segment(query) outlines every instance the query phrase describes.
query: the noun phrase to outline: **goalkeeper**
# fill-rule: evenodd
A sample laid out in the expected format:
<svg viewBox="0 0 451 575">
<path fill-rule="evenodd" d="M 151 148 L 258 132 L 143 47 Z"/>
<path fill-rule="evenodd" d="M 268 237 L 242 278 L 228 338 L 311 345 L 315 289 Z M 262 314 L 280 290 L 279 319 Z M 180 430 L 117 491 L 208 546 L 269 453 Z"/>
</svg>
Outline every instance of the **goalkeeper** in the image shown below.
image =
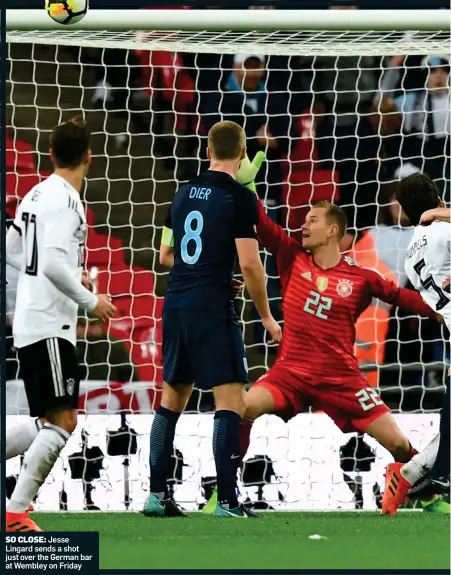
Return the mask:
<svg viewBox="0 0 451 575">
<path fill-rule="evenodd" d="M 354 354 L 355 336 L 355 323 L 360 315 L 370 304 L 373 298 L 401 307 L 413 314 L 436 318 L 435 312 L 424 303 L 419 293 L 398 287 L 375 272 L 358 266 L 349 258 L 340 254 L 340 241 L 346 231 L 346 217 L 340 209 L 327 202 L 320 202 L 311 209 L 302 228 L 302 245 L 292 238 L 279 226 L 272 222 L 259 201 L 259 210 L 257 232 L 260 241 L 268 251 L 276 256 L 281 279 L 284 320 L 283 338 L 275 364 L 247 393 L 245 414 L 241 426 L 241 456 L 245 455 L 249 442 L 252 422 L 263 414 L 274 413 L 287 420 L 310 407 L 324 411 L 344 433 L 357 432 L 369 434 L 388 450 L 398 462 L 408 462 L 416 452 L 399 428 L 388 408 L 360 371 Z M 237 176 L 238 180 L 254 190 L 252 180 L 265 158 L 259 153 L 252 164 L 245 157 Z M 449 513 L 449 506 L 438 496 L 423 504 L 428 511 Z"/>
</svg>

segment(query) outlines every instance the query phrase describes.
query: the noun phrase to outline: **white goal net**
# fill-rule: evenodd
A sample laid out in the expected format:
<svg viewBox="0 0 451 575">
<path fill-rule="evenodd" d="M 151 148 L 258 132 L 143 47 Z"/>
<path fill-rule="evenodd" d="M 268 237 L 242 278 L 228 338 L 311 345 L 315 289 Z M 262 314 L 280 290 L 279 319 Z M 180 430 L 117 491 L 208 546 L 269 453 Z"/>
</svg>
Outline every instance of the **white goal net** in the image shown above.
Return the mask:
<svg viewBox="0 0 451 575">
<path fill-rule="evenodd" d="M 48 136 L 54 125 L 82 113 L 92 130 L 93 163 L 83 195 L 88 215 L 87 268 L 98 292 L 109 293 L 120 311 L 107 328 L 80 316 L 78 350 L 82 372 L 79 424 L 38 497 L 37 509 L 140 510 L 149 485 L 149 433 L 161 383 L 161 312 L 167 274 L 157 261 L 163 221 L 177 186 L 205 168 L 207 130 L 219 119 L 235 120 L 246 128 L 249 156 L 263 149 L 267 157 L 258 179 L 258 192 L 272 217 L 297 238 L 306 212 L 315 201 L 330 200 L 344 207 L 351 227 L 342 247 L 362 266 L 371 267 L 405 287 L 404 255 L 412 233 L 393 199 L 397 180 L 416 171 L 426 171 L 438 182 L 445 202 L 450 202 L 449 140 L 450 136 L 449 29 L 365 31 L 190 31 L 10 30 L 7 34 L 7 213 L 10 218 L 26 192 L 49 173 Z M 248 457 L 252 460 L 240 484 L 242 497 L 281 509 L 374 509 L 378 503 L 384 468 L 391 456 L 368 438 L 342 434 L 324 414 L 301 414 L 287 424 L 275 416 L 261 418 L 254 426 Z M 400 425 L 417 448 L 427 444 L 438 427 L 438 413 L 449 356 L 448 335 L 440 325 L 407 315 L 375 302 L 358 321 L 356 352 L 370 382 L 396 412 Z M 197 509 L 209 494 L 215 474 L 211 445 L 212 394 L 195 392 L 178 426 L 175 443 L 177 452 L 171 477 L 176 499 L 185 509 Z M 270 367 L 275 359 L 248 298 L 239 299 L 252 383 Z M 7 428 L 27 416 L 27 404 L 10 336 L 7 347 Z M 274 260 L 262 250 L 273 314 L 280 319 L 280 286 Z M 21 464 L 18 458 L 7 462 L 8 486 L 12 486 Z"/>
</svg>

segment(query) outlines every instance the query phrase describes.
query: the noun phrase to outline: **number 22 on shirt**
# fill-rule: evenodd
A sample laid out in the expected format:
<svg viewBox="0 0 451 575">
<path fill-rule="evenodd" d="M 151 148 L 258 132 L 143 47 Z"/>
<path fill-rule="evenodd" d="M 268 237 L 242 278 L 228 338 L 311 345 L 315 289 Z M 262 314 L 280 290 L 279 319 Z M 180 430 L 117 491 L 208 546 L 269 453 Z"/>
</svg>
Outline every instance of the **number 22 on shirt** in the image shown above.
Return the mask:
<svg viewBox="0 0 451 575">
<path fill-rule="evenodd" d="M 202 246 L 201 231 L 202 233 L 204 223 L 203 216 L 199 211 L 191 211 L 187 216 L 185 220 L 184 227 L 185 234 L 181 241 L 181 257 L 184 263 L 191 265 L 196 264 L 200 257 L 202 252 Z M 194 247 L 194 252 L 191 256 L 188 251 L 192 251 Z"/>
<path fill-rule="evenodd" d="M 321 296 L 318 292 L 311 290 L 309 296 L 306 300 L 304 307 L 304 311 L 310 314 L 314 315 L 319 318 L 327 320 L 328 316 L 326 312 L 330 310 L 332 305 L 332 298 L 324 296 Z"/>
</svg>

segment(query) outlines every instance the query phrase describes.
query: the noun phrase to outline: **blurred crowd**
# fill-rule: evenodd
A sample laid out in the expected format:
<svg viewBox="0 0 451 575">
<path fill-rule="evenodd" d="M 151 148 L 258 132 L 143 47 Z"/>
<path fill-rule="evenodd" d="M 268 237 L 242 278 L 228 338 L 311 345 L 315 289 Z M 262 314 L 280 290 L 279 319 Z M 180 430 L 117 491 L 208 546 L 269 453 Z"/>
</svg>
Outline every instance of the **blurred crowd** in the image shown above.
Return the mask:
<svg viewBox="0 0 451 575">
<path fill-rule="evenodd" d="M 450 203 L 450 56 L 325 56 L 187 53 L 173 53 L 160 51 L 74 48 L 81 63 L 92 68 L 95 84 L 92 103 L 96 106 L 127 121 L 127 132 L 116 137 L 117 147 L 127 146 L 134 134 L 152 134 L 152 154 L 181 182 L 206 167 L 206 133 L 219 120 L 232 120 L 245 127 L 249 157 L 263 149 L 267 159 L 258 177 L 258 193 L 272 218 L 296 236 L 311 202 L 327 199 L 342 206 L 348 216 L 349 228 L 342 246 L 359 264 L 375 268 L 401 285 L 409 287 L 404 271 L 404 253 L 413 232 L 394 198 L 397 180 L 416 171 L 426 172 L 439 184 L 444 202 Z M 389 363 L 410 362 L 414 356 L 424 361 L 443 361 L 447 356 L 441 326 L 395 315 L 393 311 L 380 306 L 371 308 L 358 324 L 357 349 L 361 363 Z M 101 372 L 104 354 L 92 341 L 105 339 L 100 328 L 80 320 L 80 357 L 89 367 L 89 379 L 109 377 Z M 280 288 L 274 259 L 262 251 L 274 316 L 280 319 Z M 265 336 L 259 322 L 254 321 L 253 341 L 264 348 Z M 136 377 L 131 366 L 118 371 L 116 381 L 127 381 Z M 333 9 L 356 8 L 334 4 Z M 127 360 L 119 357 L 119 365 L 127 364 Z"/>
</svg>

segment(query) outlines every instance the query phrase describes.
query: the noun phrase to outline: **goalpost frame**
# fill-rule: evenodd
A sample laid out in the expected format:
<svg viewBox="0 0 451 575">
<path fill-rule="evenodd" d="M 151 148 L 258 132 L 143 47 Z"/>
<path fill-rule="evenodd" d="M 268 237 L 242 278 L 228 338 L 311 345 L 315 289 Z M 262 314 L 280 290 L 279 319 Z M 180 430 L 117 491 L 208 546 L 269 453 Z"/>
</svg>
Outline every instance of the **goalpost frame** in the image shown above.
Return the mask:
<svg viewBox="0 0 451 575">
<path fill-rule="evenodd" d="M 427 31 L 450 30 L 450 13 L 446 10 L 269 10 L 184 10 L 180 11 L 168 10 L 100 10 L 91 9 L 79 23 L 67 26 L 63 26 L 55 22 L 49 17 L 44 9 L 8 9 L 6 13 L 6 27 L 8 31 L 17 30 L 155 30 L 171 31 L 178 30 L 201 31 L 290 30 L 393 30 L 397 31 L 412 30 Z"/>
</svg>

